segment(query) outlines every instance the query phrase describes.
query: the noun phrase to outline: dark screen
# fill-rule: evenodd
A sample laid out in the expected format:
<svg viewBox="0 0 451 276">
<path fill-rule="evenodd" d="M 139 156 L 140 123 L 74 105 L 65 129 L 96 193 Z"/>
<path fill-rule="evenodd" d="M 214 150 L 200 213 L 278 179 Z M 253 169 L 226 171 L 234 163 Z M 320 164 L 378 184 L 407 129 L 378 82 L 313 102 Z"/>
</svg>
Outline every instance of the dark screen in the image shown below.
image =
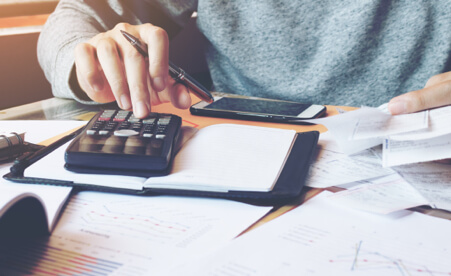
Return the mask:
<svg viewBox="0 0 451 276">
<path fill-rule="evenodd" d="M 227 111 L 250 112 L 256 113 L 271 114 L 293 116 L 297 116 L 310 106 L 310 104 L 295 103 L 291 102 L 275 101 L 257 100 L 253 100 L 237 98 L 222 98 L 206 106 L 205 108 L 212 109 L 223 110 Z"/>
</svg>

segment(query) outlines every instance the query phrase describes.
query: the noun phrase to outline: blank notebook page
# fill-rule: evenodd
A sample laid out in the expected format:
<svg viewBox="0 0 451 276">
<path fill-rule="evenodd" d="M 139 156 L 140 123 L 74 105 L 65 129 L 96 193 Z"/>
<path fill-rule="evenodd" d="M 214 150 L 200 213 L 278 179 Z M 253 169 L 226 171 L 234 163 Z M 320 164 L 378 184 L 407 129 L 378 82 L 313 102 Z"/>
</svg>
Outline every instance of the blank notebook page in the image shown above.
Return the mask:
<svg viewBox="0 0 451 276">
<path fill-rule="evenodd" d="M 146 181 L 144 187 L 214 191 L 225 192 L 229 190 L 246 191 L 271 191 L 284 164 L 294 139 L 296 131 L 290 130 L 241 125 L 220 124 L 206 127 L 200 130 L 186 143 L 175 157 L 172 170 L 168 176 L 151 178 Z"/>
</svg>

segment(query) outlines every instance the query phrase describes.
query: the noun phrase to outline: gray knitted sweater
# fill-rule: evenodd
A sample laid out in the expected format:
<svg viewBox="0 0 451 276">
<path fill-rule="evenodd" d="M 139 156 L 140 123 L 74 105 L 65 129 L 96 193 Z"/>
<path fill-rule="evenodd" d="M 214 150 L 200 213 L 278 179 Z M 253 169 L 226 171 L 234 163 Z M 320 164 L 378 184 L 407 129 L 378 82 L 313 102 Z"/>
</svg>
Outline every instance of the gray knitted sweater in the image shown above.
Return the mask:
<svg viewBox="0 0 451 276">
<path fill-rule="evenodd" d="M 145 23 L 146 10 L 138 4 L 162 5 L 164 11 L 183 27 L 194 10 L 198 12 L 197 25 L 208 41 L 206 56 L 216 91 L 323 104 L 358 106 L 362 105 L 377 106 L 402 93 L 422 88 L 430 76 L 451 70 L 451 0 L 317 0 L 158 0 L 139 1 L 99 0 L 82 1 L 76 0 L 63 0 L 48 21 L 41 35 L 38 46 L 39 61 L 52 87 L 55 96 L 77 98 L 71 90 L 68 81 L 73 64 L 73 49 L 77 43 L 87 40 L 98 33 L 112 28 L 119 22 L 123 21 L 135 24 Z"/>
</svg>

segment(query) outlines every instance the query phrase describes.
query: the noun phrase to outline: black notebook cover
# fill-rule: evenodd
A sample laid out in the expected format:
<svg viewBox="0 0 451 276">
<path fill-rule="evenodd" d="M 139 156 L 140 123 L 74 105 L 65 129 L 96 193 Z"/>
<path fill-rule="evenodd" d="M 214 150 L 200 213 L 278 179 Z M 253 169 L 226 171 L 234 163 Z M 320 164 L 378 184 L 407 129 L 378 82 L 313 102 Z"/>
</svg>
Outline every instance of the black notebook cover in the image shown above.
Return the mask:
<svg viewBox="0 0 451 276">
<path fill-rule="evenodd" d="M 238 191 L 218 192 L 191 190 L 148 188 L 139 191 L 120 188 L 116 188 L 87 184 L 43 178 L 25 177 L 22 175 L 9 173 L 3 177 L 8 180 L 20 183 L 71 186 L 81 190 L 91 190 L 122 193 L 146 195 L 170 195 L 211 197 L 220 198 L 228 198 L 260 205 L 278 205 L 299 197 L 304 186 L 305 181 L 307 177 L 312 159 L 316 151 L 316 147 L 320 133 L 316 131 L 305 132 L 297 133 L 295 139 L 285 163 L 273 189 L 267 192 Z"/>
</svg>

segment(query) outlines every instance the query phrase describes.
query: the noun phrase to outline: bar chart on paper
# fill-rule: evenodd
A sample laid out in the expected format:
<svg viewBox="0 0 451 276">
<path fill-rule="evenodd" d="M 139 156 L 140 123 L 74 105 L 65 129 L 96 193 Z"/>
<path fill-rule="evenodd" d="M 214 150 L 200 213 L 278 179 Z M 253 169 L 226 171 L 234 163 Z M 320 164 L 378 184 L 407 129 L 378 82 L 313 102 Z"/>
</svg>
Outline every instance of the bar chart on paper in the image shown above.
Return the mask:
<svg viewBox="0 0 451 276">
<path fill-rule="evenodd" d="M 166 275 L 166 270 L 176 264 L 180 265 L 223 245 L 235 237 L 269 211 L 271 207 L 260 207 L 227 200 L 223 200 L 161 196 L 137 196 L 91 192 L 81 192 L 72 196 L 66 207 L 63 214 L 48 240 L 37 242 L 25 243 L 15 250 L 14 255 L 3 260 L 12 260 L 7 270 L 13 272 L 5 275 L 27 274 L 64 275 Z M 20 263 L 27 263 L 26 273 L 20 273 L 24 268 Z M 6 270 L 0 265 L 0 275 Z"/>
<path fill-rule="evenodd" d="M 49 245 L 44 241 L 37 241 L 27 244 L 15 244 L 9 248 L 8 257 L 0 259 L 0 266 L 2 275 L 15 275 L 19 273 L 23 275 L 108 275 L 113 273 L 119 269 L 122 265 L 121 263 L 110 261 L 106 259 L 90 256 L 72 251 L 60 249 Z M 19 259 L 14 257 L 19 255 Z"/>
</svg>

